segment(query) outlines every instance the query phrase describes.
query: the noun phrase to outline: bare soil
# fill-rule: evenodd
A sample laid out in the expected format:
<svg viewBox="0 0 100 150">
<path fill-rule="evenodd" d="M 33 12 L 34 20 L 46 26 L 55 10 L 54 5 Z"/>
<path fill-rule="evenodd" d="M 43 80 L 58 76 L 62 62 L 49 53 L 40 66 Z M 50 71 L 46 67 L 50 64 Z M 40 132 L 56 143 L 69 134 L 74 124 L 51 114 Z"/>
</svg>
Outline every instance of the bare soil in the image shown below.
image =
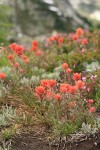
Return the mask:
<svg viewBox="0 0 100 150">
<path fill-rule="evenodd" d="M 100 150 L 100 132 L 96 133 L 97 134 L 83 135 L 78 137 L 76 134 L 76 138 L 74 134 L 74 138 L 72 138 L 73 136 L 72 137 L 68 137 L 67 140 L 58 141 L 54 142 L 51 144 L 50 145 L 47 139 L 47 134 L 46 130 L 45 132 L 40 132 L 42 133 L 35 131 L 28 131 L 30 132 L 24 131 L 23 133 L 19 134 L 14 137 L 13 136 L 12 143 L 12 150 Z"/>
<path fill-rule="evenodd" d="M 52 142 L 53 143 L 48 142 L 48 137 L 50 137 L 52 132 L 48 126 L 41 125 L 39 125 L 36 124 L 31 126 L 27 125 L 22 126 L 19 133 L 18 133 L 10 139 L 11 141 L 11 150 L 100 150 L 100 130 L 98 133 L 85 135 L 74 135 L 70 136 L 66 139 L 57 140 Z M 9 128 L 9 126 L 7 127 L 0 127 L 0 132 L 5 128 Z M 22 112 L 23 108 L 22 106 L 22 109 L 20 107 L 19 112 Z M 96 116 L 99 117 L 100 115 L 100 113 L 97 113 Z M 9 144 L 9 141 L 6 141 L 7 145 Z M 0 140 L 0 145 L 2 145 L 1 141 Z M 19 105 L 21 106 L 23 105 Z"/>
</svg>

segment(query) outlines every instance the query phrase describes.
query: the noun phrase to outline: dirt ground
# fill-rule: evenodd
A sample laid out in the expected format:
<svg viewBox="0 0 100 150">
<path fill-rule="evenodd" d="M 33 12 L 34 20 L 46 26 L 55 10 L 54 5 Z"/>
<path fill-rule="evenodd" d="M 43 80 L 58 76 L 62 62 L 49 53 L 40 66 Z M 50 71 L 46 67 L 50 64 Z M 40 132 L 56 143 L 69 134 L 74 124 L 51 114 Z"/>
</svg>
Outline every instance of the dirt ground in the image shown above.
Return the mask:
<svg viewBox="0 0 100 150">
<path fill-rule="evenodd" d="M 47 139 L 51 136 L 52 130 L 50 130 L 50 127 L 46 126 L 43 124 L 35 124 L 30 126 L 28 125 L 23 125 L 20 127 L 17 128 L 20 129 L 20 132 L 19 132 L 10 139 L 11 141 L 11 150 L 100 150 L 100 130 L 99 132 L 92 135 L 84 135 L 80 136 L 74 135 L 74 139 L 73 136 L 73 135 L 68 137 L 66 141 L 65 140 L 53 142 L 54 143 L 50 144 Z M 3 129 L 1 126 L 0 131 L 0 133 Z M 98 116 L 99 118 L 100 114 L 97 114 L 97 118 Z M 9 141 L 7 141 L 8 143 L 9 145 Z M 1 145 L 2 145 L 1 141 L 0 144 Z"/>
<path fill-rule="evenodd" d="M 51 145 L 47 142 L 47 138 L 45 133 L 41 133 L 41 135 L 38 131 L 38 133 L 34 131 L 29 131 L 31 132 L 24 132 L 20 134 L 15 136 L 14 138 L 13 136 L 12 143 L 12 150 L 100 150 L 100 132 L 99 132 L 94 135 L 85 135 L 81 136 L 78 138 L 74 138 L 73 140 L 69 140 L 69 137 L 67 141 L 62 140 L 62 142 L 55 142 L 50 146 Z"/>
</svg>

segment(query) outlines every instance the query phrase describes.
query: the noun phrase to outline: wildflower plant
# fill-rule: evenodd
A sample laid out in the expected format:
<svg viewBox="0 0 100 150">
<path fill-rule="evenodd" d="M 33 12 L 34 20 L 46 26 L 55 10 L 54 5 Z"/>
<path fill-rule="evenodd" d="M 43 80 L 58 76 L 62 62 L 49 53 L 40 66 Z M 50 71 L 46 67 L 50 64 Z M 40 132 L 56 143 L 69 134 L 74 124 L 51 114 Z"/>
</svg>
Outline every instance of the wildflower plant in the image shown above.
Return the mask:
<svg viewBox="0 0 100 150">
<path fill-rule="evenodd" d="M 50 79 L 45 79 L 40 81 L 40 85 L 35 88 L 34 91 L 34 96 L 37 98 L 35 110 L 37 115 L 41 120 L 46 122 L 59 132 L 59 134 L 69 134 L 69 132 L 73 132 L 77 130 L 81 126 L 83 122 L 88 123 L 94 123 L 93 114 L 96 110 L 95 106 L 94 105 L 94 100 L 89 98 L 86 94 L 88 89 L 87 82 L 82 80 L 82 75 L 79 73 L 73 73 L 72 70 L 69 67 L 67 63 L 65 63 L 62 65 L 63 73 L 64 77 L 62 78 L 61 83 L 57 82 L 56 80 Z M 67 68 L 68 70 L 70 69 L 71 71 L 67 72 L 66 73 Z M 68 127 L 68 131 L 67 129 Z"/>
<path fill-rule="evenodd" d="M 91 33 L 80 28 L 78 28 L 74 33 L 64 34 L 58 34 L 51 37 L 47 38 L 43 45 L 36 40 L 33 41 L 30 48 L 26 48 L 16 43 L 9 44 L 9 49 L 3 51 L 3 55 L 5 55 L 8 60 L 8 64 L 0 69 L 0 82 L 3 88 L 7 90 L 6 97 L 10 95 L 11 96 L 18 99 L 18 101 L 22 101 L 29 109 L 30 115 L 35 116 L 38 120 L 43 122 L 48 125 L 52 128 L 55 134 L 63 135 L 67 135 L 71 133 L 75 132 L 83 127 L 84 129 L 88 130 L 88 126 L 90 130 L 90 133 L 95 123 L 95 119 L 94 115 L 100 106 L 99 99 L 100 95 L 99 84 L 100 86 L 99 77 L 99 64 L 100 56 L 98 42 L 98 37 L 94 38 Z"/>
</svg>

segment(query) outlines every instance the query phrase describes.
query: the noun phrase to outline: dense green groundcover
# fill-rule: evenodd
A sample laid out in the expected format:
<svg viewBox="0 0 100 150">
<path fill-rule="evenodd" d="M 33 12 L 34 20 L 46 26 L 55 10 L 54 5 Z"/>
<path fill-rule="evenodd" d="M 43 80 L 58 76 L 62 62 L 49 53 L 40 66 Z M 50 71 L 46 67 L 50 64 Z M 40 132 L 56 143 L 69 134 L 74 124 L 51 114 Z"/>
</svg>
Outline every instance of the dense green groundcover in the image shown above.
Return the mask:
<svg viewBox="0 0 100 150">
<path fill-rule="evenodd" d="M 24 47 L 16 43 L 12 43 L 7 47 L 2 47 L 0 51 L 0 100 L 2 108 L 0 112 L 0 119 L 3 122 L 0 122 L 0 126 L 4 126 L 11 125 L 9 130 L 7 129 L 3 130 L 2 135 L 2 139 L 9 138 L 16 133 L 17 128 L 19 124 L 26 124 L 43 123 L 49 126 L 52 130 L 54 136 L 65 136 L 75 132 L 94 133 L 100 129 L 100 118 L 98 114 L 100 110 L 100 32 L 96 31 L 90 33 L 89 31 L 78 28 L 74 33 L 66 34 L 59 34 L 45 39 L 44 43 L 40 43 L 35 40 L 32 41 L 32 45 L 27 49 Z"/>
</svg>

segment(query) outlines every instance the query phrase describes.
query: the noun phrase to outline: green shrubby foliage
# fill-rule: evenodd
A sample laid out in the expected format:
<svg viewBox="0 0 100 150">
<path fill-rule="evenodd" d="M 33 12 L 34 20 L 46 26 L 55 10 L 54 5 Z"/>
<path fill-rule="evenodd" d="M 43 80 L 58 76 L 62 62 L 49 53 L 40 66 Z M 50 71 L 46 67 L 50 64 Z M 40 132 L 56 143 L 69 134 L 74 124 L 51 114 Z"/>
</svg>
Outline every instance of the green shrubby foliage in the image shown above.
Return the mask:
<svg viewBox="0 0 100 150">
<path fill-rule="evenodd" d="M 11 124 L 12 120 L 16 118 L 17 116 L 16 111 L 13 107 L 12 109 L 12 106 L 8 107 L 8 106 L 4 107 L 0 110 L 0 126 L 6 126 L 10 124 Z"/>
</svg>

